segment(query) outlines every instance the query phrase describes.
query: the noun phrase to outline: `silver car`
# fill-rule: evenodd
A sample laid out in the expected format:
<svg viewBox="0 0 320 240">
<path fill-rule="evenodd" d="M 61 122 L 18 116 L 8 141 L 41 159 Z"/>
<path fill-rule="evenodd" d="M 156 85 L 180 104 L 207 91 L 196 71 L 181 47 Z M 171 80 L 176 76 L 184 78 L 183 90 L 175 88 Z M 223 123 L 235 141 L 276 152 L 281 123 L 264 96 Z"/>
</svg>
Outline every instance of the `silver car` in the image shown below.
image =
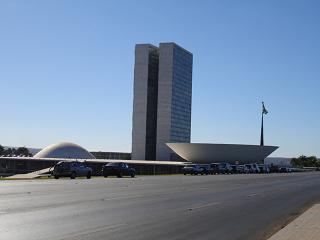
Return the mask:
<svg viewBox="0 0 320 240">
<path fill-rule="evenodd" d="M 57 179 L 60 177 L 71 177 L 69 178 L 74 179 L 77 177 L 85 177 L 88 179 L 90 179 L 92 175 L 92 170 L 91 168 L 84 165 L 83 163 L 75 161 L 61 161 L 54 166 L 52 173 L 52 174 L 56 180 Z"/>
</svg>

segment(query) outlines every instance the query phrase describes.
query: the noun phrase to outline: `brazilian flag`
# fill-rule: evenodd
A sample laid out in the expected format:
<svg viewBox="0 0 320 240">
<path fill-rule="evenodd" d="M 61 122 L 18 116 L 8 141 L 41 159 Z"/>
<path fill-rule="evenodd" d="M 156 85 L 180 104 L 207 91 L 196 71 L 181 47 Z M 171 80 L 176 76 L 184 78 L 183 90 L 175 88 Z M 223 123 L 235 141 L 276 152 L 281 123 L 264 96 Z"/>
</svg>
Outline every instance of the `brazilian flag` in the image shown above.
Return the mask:
<svg viewBox="0 0 320 240">
<path fill-rule="evenodd" d="M 268 112 L 265 107 L 264 102 L 262 102 L 262 114 L 268 114 Z"/>
</svg>

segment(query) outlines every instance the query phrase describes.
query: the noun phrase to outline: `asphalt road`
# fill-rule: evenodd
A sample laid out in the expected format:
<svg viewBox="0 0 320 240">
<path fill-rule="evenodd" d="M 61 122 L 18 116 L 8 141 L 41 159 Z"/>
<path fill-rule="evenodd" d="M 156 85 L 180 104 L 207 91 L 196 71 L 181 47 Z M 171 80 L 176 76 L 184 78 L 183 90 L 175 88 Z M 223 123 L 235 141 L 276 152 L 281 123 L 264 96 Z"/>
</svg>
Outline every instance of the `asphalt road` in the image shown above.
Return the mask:
<svg viewBox="0 0 320 240">
<path fill-rule="evenodd" d="M 181 175 L 169 176 L 155 176 L 119 179 L 115 178 L 76 179 L 13 181 L 0 181 L 0 239 L 22 240 L 50 239 L 54 240 L 61 239 L 92 239 L 135 239 L 139 240 L 148 239 L 217 239 L 221 240 L 228 239 L 264 239 L 311 204 L 320 200 L 320 173 L 306 173 L 255 175 L 185 176 Z"/>
</svg>

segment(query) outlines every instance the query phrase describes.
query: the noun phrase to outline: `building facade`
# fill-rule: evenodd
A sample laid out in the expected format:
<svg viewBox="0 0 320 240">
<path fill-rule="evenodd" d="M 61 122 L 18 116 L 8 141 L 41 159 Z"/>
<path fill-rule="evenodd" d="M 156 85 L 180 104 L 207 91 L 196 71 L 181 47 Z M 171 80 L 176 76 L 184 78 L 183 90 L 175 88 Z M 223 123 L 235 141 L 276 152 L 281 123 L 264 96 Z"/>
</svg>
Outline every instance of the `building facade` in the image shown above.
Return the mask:
<svg viewBox="0 0 320 240">
<path fill-rule="evenodd" d="M 134 86 L 133 121 L 132 138 L 132 159 L 161 160 L 177 160 L 177 155 L 165 144 L 169 142 L 190 142 L 191 124 L 192 77 L 192 71 L 193 57 L 191 53 L 174 43 L 160 43 L 159 48 L 148 44 L 136 44 L 135 55 Z"/>
</svg>

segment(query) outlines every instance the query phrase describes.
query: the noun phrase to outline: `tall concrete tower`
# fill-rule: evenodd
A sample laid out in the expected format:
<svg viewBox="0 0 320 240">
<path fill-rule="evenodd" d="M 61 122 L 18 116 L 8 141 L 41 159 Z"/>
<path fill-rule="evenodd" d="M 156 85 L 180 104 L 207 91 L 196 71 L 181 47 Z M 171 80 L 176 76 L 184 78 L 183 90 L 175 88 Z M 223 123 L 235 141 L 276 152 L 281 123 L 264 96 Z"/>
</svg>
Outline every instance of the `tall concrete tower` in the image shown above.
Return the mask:
<svg viewBox="0 0 320 240">
<path fill-rule="evenodd" d="M 172 142 L 190 142 L 191 126 L 191 111 L 192 89 L 192 73 L 193 57 L 191 53 L 174 43 L 160 43 L 159 60 L 159 69 L 158 92 L 157 132 L 157 149 L 156 160 L 175 160 L 176 156 L 168 147 L 165 143 Z"/>
<path fill-rule="evenodd" d="M 177 156 L 167 147 L 166 143 L 171 142 L 190 142 L 191 124 L 192 73 L 193 57 L 191 53 L 174 43 L 160 43 L 160 47 L 158 48 L 149 44 L 137 44 L 135 52 L 134 89 L 133 119 L 132 142 L 132 159 L 169 160 L 176 160 Z"/>
<path fill-rule="evenodd" d="M 158 48 L 149 44 L 137 44 L 135 48 L 134 86 L 133 115 L 132 142 L 132 159 L 139 159 L 154 160 L 156 157 L 156 140 L 157 118 L 157 107 L 158 85 L 158 69 L 159 59 Z"/>
</svg>

